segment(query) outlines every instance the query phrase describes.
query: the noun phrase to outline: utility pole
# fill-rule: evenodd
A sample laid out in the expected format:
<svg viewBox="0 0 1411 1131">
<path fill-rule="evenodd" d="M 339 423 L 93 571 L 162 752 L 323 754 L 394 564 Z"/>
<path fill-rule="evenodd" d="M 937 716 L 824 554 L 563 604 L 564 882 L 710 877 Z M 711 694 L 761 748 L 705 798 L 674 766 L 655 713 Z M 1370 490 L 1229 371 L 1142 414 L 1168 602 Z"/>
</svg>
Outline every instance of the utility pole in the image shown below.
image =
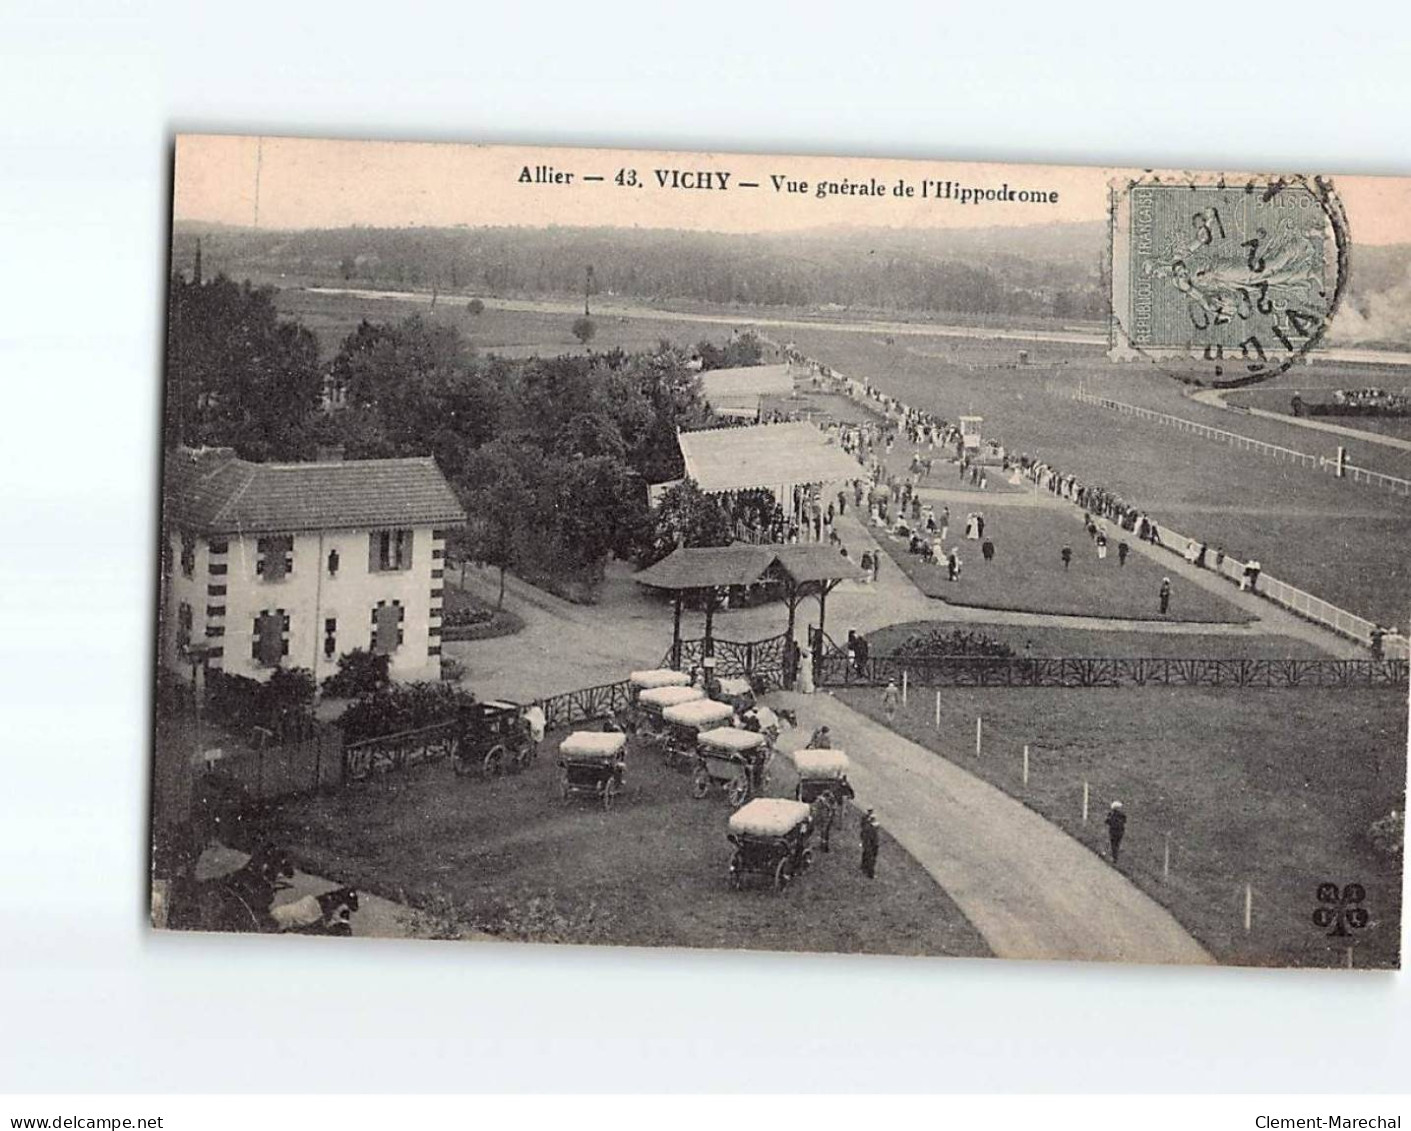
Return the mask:
<svg viewBox="0 0 1411 1131">
<path fill-rule="evenodd" d="M 594 275 L 594 271 L 592 265 L 587 265 L 585 273 L 585 286 L 584 317 L 590 317 L 590 307 L 589 300 L 591 292 Z"/>
</svg>

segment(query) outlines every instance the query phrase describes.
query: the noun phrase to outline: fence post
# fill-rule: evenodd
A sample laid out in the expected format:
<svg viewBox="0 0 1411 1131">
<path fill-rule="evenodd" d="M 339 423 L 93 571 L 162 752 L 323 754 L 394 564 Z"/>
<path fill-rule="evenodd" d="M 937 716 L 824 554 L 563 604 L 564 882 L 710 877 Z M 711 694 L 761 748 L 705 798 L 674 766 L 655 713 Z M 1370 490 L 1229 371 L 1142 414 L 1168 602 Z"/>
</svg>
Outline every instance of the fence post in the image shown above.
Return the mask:
<svg viewBox="0 0 1411 1131">
<path fill-rule="evenodd" d="M 1170 834 L 1169 831 L 1165 834 L 1164 841 L 1164 845 L 1162 875 L 1163 882 L 1169 878 L 1170 862 Z"/>
<path fill-rule="evenodd" d="M 1244 929 L 1247 934 L 1251 931 L 1252 923 L 1252 887 L 1248 882 L 1245 886 L 1244 913 Z"/>
<path fill-rule="evenodd" d="M 977 715 L 976 724 L 975 752 L 977 757 L 981 757 L 982 747 L 982 718 Z"/>
<path fill-rule="evenodd" d="M 1088 820 L 1090 792 L 1089 783 L 1084 781 L 1083 786 L 1082 809 L 1082 822 L 1086 824 Z"/>
<path fill-rule="evenodd" d="M 901 701 L 903 707 L 907 706 L 908 696 L 908 686 L 909 678 L 907 670 L 903 670 L 902 676 Z"/>
<path fill-rule="evenodd" d="M 941 694 L 938 688 L 935 694 L 935 728 L 939 731 L 941 724 Z"/>
<path fill-rule="evenodd" d="M 1029 781 L 1029 771 L 1030 767 L 1029 754 L 1029 744 L 1023 745 L 1023 761 L 1022 782 L 1026 787 Z"/>
</svg>

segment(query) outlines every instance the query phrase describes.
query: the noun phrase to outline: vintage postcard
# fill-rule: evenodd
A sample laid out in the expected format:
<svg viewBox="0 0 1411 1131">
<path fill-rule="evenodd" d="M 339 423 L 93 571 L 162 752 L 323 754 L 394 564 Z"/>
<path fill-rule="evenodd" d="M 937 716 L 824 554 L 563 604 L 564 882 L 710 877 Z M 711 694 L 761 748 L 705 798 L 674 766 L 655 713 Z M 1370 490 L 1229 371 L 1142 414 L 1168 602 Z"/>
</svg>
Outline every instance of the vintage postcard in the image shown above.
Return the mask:
<svg viewBox="0 0 1411 1131">
<path fill-rule="evenodd" d="M 159 929 L 695 948 L 1363 969 L 1400 966 L 1411 577 L 1411 180 L 1300 170 L 1203 172 L 182 135 L 176 142 L 165 371 L 152 835 L 152 921 Z"/>
</svg>

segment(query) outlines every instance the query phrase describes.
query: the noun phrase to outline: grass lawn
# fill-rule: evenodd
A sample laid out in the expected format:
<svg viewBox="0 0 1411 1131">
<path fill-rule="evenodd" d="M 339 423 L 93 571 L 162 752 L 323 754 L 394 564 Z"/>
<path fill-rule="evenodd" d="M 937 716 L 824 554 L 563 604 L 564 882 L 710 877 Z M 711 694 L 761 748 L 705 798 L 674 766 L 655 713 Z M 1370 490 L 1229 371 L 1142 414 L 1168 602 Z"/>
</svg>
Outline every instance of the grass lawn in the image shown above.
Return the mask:
<svg viewBox="0 0 1411 1131">
<path fill-rule="evenodd" d="M 520 632 L 524 626 L 523 618 L 509 608 L 499 607 L 462 588 L 459 582 L 459 568 L 452 566 L 447 570 L 443 595 L 444 624 L 443 640 L 478 640 L 510 635 Z M 472 623 L 456 624 L 456 614 L 466 610 L 475 617 Z"/>
<path fill-rule="evenodd" d="M 1070 387 L 1082 375 L 1096 392 L 1307 451 L 1306 430 L 1223 411 L 1181 398 L 1175 383 L 1105 362 L 1099 349 L 1033 342 L 1030 365 L 1013 365 L 1014 343 L 913 338 L 906 347 L 887 347 L 869 335 L 802 329 L 794 335 L 799 348 L 851 376 L 865 378 L 908 403 L 952 419 L 964 411 L 985 416 L 984 433 L 1110 489 L 1171 527 L 1243 559 L 1258 557 L 1267 572 L 1362 616 L 1404 625 L 1411 602 L 1411 557 L 1404 551 L 1411 534 L 1411 508 L 1403 498 L 1288 465 L 1046 392 L 1048 379 Z M 1359 460 L 1376 469 L 1404 475 L 1411 455 L 1372 445 L 1353 445 Z M 1363 372 L 1352 383 L 1359 387 L 1375 382 Z"/>
<path fill-rule="evenodd" d="M 610 813 L 585 801 L 561 801 L 553 752 L 561 735 L 550 735 L 539 763 L 522 775 L 487 781 L 457 779 L 443 762 L 328 795 L 287 799 L 272 812 L 270 833 L 295 852 L 304 868 L 377 893 L 442 910 L 449 904 L 481 930 L 513 938 L 599 944 L 972 956 L 988 955 L 983 941 L 939 886 L 894 841 L 883 845 L 878 878 L 869 882 L 858 870 L 856 818 L 834 831 L 832 854 L 816 853 L 816 865 L 782 894 L 760 887 L 734 893 L 726 880 L 732 846 L 725 840 L 729 806 L 717 791 L 701 802 L 690 797 L 688 775 L 664 767 L 654 750 L 634 748 L 628 758 L 627 795 Z M 791 796 L 794 783 L 785 758 L 776 758 L 771 793 Z"/>
<path fill-rule="evenodd" d="M 942 728 L 934 728 L 934 699 L 915 700 L 897 716 L 896 729 L 1001 788 L 1100 853 L 1106 853 L 1104 817 L 1111 800 L 1122 799 L 1129 817 L 1120 865 L 1121 871 L 1173 913 L 1221 962 L 1251 965 L 1342 966 L 1351 943 L 1356 967 L 1394 967 L 1398 961 L 1401 903 L 1401 862 L 1378 854 L 1367 837 L 1370 823 L 1405 804 L 1406 700 L 1394 691 L 1321 690 L 1238 693 L 1189 689 L 1055 690 L 955 689 L 942 694 Z M 1372 923 L 1349 939 L 1332 938 L 1311 922 L 1319 883 L 1363 884 Z M 836 693 L 849 704 L 880 720 L 880 691 L 848 688 Z M 1244 933 L 1243 916 L 1245 884 L 1253 891 L 1252 931 Z M 974 756 L 975 717 L 983 717 L 983 754 Z M 1090 784 L 1090 820 L 1080 819 L 1084 781 Z M 1030 747 L 1030 783 L 1023 785 L 1021 750 Z M 1164 846 L 1170 834 L 1170 877 L 1162 877 Z"/>
<path fill-rule="evenodd" d="M 1301 639 L 1271 634 L 1231 635 L 1208 633 L 1168 633 L 1094 630 L 1043 625 L 1024 626 L 933 621 L 892 625 L 867 635 L 872 655 L 888 655 L 912 635 L 938 628 L 947 631 L 957 628 L 981 634 L 1010 646 L 1016 655 L 1022 655 L 1025 644 L 1032 644 L 1034 657 L 1164 658 L 1179 659 L 1323 659 L 1327 654 Z"/>
<path fill-rule="evenodd" d="M 1133 550 L 1125 566 L 1119 565 L 1117 528 L 1109 527 L 1109 555 L 1101 562 L 1081 523 L 1081 512 L 1041 507 L 995 507 L 985 511 L 985 536 L 995 544 L 995 560 L 986 564 L 980 553 L 981 542 L 953 538 L 964 529 L 965 515 L 952 510 L 947 549 L 958 545 L 962 566 L 960 581 L 949 582 L 944 564 L 928 564 L 908 551 L 905 541 L 874 531 L 890 557 L 926 595 L 944 598 L 949 603 L 975 607 L 1120 618 L 1207 622 L 1248 622 L 1254 618 L 1227 601 L 1179 577 L 1173 577 L 1170 612 L 1164 618 L 1159 611 L 1158 590 L 1164 575 L 1158 564 Z M 1065 544 L 1073 550 L 1071 566 L 1065 570 L 1059 553 Z"/>
</svg>

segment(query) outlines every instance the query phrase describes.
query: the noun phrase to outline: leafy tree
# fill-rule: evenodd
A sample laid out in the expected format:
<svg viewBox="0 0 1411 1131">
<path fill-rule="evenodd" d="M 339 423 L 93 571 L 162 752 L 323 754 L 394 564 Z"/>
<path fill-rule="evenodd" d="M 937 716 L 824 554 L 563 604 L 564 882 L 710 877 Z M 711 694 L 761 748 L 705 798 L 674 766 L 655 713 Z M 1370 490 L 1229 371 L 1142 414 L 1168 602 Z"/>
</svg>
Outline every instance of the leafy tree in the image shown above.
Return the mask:
<svg viewBox="0 0 1411 1131">
<path fill-rule="evenodd" d="M 589 317 L 585 315 L 575 319 L 572 325 L 572 333 L 579 342 L 586 345 L 595 336 L 597 328 L 595 322 Z"/>
<path fill-rule="evenodd" d="M 203 285 L 174 275 L 170 283 L 167 362 L 167 403 L 163 442 L 168 446 L 231 446 L 241 457 L 255 461 L 300 459 L 313 455 L 309 424 L 320 403 L 322 387 L 317 340 L 308 329 L 277 316 L 272 289 L 237 285 L 222 275 Z"/>
<path fill-rule="evenodd" d="M 323 680 L 323 694 L 333 697 L 349 698 L 378 691 L 390 684 L 390 656 L 372 653 L 363 649 L 353 649 L 339 657 L 337 671 Z"/>
<path fill-rule="evenodd" d="M 467 525 L 461 537 L 463 550 L 468 559 L 499 569 L 499 586 L 496 607 L 503 608 L 506 572 L 514 563 L 517 538 L 534 523 L 533 492 L 521 465 L 530 453 L 502 439 L 486 445 L 470 454 L 457 481 L 458 492 L 468 515 Z"/>
<path fill-rule="evenodd" d="M 478 316 L 484 312 L 485 306 L 482 300 L 478 298 L 473 298 L 467 304 L 466 311 L 473 316 Z"/>
<path fill-rule="evenodd" d="M 694 481 L 688 479 L 668 490 L 657 506 L 649 542 L 645 548 L 640 564 L 646 566 L 664 558 L 678 547 L 726 547 L 734 540 L 729 516 L 714 498 L 704 493 Z"/>
</svg>

